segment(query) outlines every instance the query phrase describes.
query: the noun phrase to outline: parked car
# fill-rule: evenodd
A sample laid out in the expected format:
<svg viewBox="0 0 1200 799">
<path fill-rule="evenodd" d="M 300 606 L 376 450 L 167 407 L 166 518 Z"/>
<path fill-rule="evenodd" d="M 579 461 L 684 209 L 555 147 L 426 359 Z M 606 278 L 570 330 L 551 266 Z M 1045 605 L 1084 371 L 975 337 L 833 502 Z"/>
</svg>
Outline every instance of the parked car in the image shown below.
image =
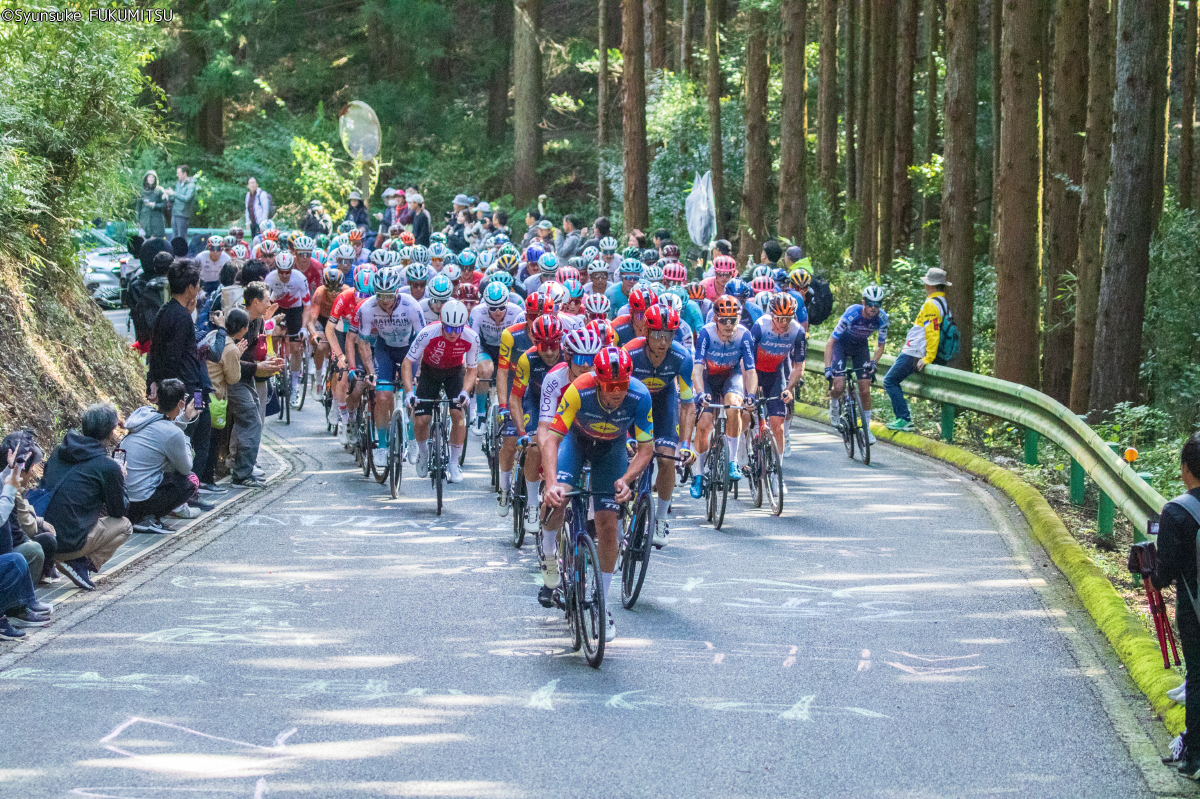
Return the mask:
<svg viewBox="0 0 1200 799">
<path fill-rule="evenodd" d="M 75 237 L 79 247 L 79 262 L 86 291 L 105 311 L 123 308 L 124 287 L 141 265 L 129 253 L 127 248 L 112 238 L 102 229 L 94 228 L 75 232 Z"/>
</svg>

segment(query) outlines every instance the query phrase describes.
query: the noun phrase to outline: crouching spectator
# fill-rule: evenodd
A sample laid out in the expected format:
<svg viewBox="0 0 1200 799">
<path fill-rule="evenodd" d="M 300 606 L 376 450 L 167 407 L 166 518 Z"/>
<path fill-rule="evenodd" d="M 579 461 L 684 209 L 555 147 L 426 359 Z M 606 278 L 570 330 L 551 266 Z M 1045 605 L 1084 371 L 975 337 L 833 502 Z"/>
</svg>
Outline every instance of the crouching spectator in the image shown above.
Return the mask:
<svg viewBox="0 0 1200 799">
<path fill-rule="evenodd" d="M 69 430 L 47 461 L 40 487 L 46 493 L 36 501 L 30 496 L 35 509 L 45 500 L 44 518 L 56 530 L 58 547 L 55 558 L 61 571 L 76 585 L 86 591 L 96 588 L 90 576 L 99 571 L 131 534 L 124 481 L 125 468 L 109 456 L 109 450 L 116 445 L 115 433 L 118 425 L 118 412 L 112 404 L 98 403 L 83 411 L 79 430 Z"/>
<path fill-rule="evenodd" d="M 31 429 L 10 433 L 0 444 L 0 462 L 6 462 L 10 454 L 23 465 L 23 475 L 14 500 L 14 506 L 7 520 L 0 522 L 0 528 L 6 526 L 12 538 L 12 549 L 26 558 L 31 577 L 35 584 L 42 582 L 56 582 L 59 578 L 54 565 L 54 556 L 58 550 L 54 528 L 39 518 L 23 493 L 33 485 L 35 475 L 34 470 L 44 460 L 44 452 L 36 445 Z"/>
<path fill-rule="evenodd" d="M 45 626 L 50 622 L 51 605 L 36 600 L 33 583 L 26 559 L 19 553 L 12 551 L 11 536 L 6 536 L 0 542 L 0 610 L 0 639 L 15 639 L 23 637 L 24 632 L 13 627 Z M 24 464 L 16 460 L 16 452 L 10 452 L 8 456 L 8 467 L 0 476 L 3 481 L 3 488 L 0 492 L 0 518 L 8 519 L 15 505 L 16 491 L 22 480 Z"/>
<path fill-rule="evenodd" d="M 133 411 L 123 425 L 128 432 L 120 445 L 126 456 L 126 490 L 129 520 L 139 532 L 168 532 L 157 517 L 170 514 L 180 518 L 197 518 L 201 510 L 186 503 L 197 495 L 199 483 L 197 476 L 192 472 L 193 453 L 181 423 L 185 425 L 198 416 L 183 382 L 170 377 L 158 384 L 157 407 L 143 406 Z"/>
</svg>

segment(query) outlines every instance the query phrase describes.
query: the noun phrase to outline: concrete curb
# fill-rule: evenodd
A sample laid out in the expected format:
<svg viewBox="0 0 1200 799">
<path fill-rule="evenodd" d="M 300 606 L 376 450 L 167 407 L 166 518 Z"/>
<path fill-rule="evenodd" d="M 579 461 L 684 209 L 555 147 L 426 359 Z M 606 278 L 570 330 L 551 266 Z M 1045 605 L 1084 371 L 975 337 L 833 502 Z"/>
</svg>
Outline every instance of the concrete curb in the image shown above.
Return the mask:
<svg viewBox="0 0 1200 799">
<path fill-rule="evenodd" d="M 873 421 L 871 428 L 876 437 L 949 463 L 982 478 L 1008 495 L 1022 512 L 1035 536 L 1070 582 L 1098 627 L 1106 636 L 1137 686 L 1146 696 L 1173 736 L 1181 733 L 1185 726 L 1185 709 L 1168 698 L 1165 693 L 1182 682 L 1178 674 L 1159 665 L 1162 659 L 1157 640 L 1146 631 L 1139 618 L 1132 613 L 1102 571 L 1088 556 L 1038 490 L 1013 473 L 963 449 L 915 434 L 888 430 L 884 425 Z M 796 414 L 808 419 L 829 424 L 829 411 L 797 403 Z"/>
</svg>

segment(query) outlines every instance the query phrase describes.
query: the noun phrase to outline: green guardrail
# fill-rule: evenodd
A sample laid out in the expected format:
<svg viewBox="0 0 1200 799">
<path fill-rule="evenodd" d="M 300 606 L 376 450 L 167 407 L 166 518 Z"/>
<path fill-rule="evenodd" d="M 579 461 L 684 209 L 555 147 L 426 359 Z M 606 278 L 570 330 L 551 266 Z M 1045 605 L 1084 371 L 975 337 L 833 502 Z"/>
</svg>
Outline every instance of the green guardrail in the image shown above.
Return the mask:
<svg viewBox="0 0 1200 799">
<path fill-rule="evenodd" d="M 955 414 L 961 409 L 987 414 L 1014 423 L 1025 430 L 1024 452 L 1026 463 L 1036 464 L 1039 439 L 1043 437 L 1063 450 L 1071 459 L 1071 500 L 1082 505 L 1085 477 L 1091 479 L 1100 491 L 1098 523 L 1101 536 L 1111 536 L 1114 509 L 1119 509 L 1133 525 L 1136 539 L 1142 541 L 1150 520 L 1156 520 L 1166 500 L 1145 481 L 1117 452 L 1117 445 L 1105 441 L 1080 418 L 1056 400 L 1031 388 L 992 377 L 943 366 L 932 365 L 906 379 L 902 385 L 904 393 L 941 403 L 942 439 L 952 442 Z M 810 340 L 806 370 L 823 374 L 824 341 Z M 894 362 L 894 356 L 884 356 L 880 362 L 880 377 Z"/>
</svg>

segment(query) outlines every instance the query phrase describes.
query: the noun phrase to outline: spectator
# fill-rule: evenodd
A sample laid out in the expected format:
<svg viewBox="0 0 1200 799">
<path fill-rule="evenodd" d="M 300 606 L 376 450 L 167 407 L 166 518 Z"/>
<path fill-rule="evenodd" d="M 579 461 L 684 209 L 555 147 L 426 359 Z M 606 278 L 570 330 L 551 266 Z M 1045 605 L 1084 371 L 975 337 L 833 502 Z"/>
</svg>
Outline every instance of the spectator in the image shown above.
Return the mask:
<svg viewBox="0 0 1200 799">
<path fill-rule="evenodd" d="M 554 252 L 554 244 L 556 231 L 548 218 L 542 218 L 537 224 L 535 238 L 530 244 L 537 244 L 546 252 Z"/>
<path fill-rule="evenodd" d="M 640 249 L 645 249 L 645 235 L 641 230 L 635 229 L 627 235 L 627 247 L 636 247 Z"/>
<path fill-rule="evenodd" d="M 506 211 L 495 211 L 491 217 L 488 234 L 493 235 L 500 233 L 510 237 L 511 233 L 508 225 L 509 217 Z"/>
<path fill-rule="evenodd" d="M 583 243 L 583 248 L 592 247 L 599 248 L 599 240 L 605 237 L 611 236 L 611 222 L 608 217 L 602 216 L 595 219 L 591 234 Z"/>
<path fill-rule="evenodd" d="M 321 201 L 315 199 L 310 201 L 308 209 L 301 222 L 300 228 L 305 235 L 313 238 L 321 234 L 330 235 L 332 231 L 332 221 L 330 217 L 324 210 Z"/>
<path fill-rule="evenodd" d="M 191 422 L 189 433 L 196 463 L 206 464 L 211 436 L 211 419 L 208 407 L 208 394 L 211 389 L 207 370 L 198 352 L 195 328 L 191 315 L 195 308 L 199 285 L 199 271 L 191 261 L 182 260 L 173 264 L 167 273 L 172 299 L 160 312 L 155 323 L 148 363 L 148 383 L 151 400 L 155 397 L 155 385 L 169 378 L 179 379 L 183 382 L 189 395 L 200 392 L 202 398 L 198 416 Z M 222 493 L 226 490 L 209 483 L 203 485 L 204 490 L 211 493 Z"/>
<path fill-rule="evenodd" d="M 235 453 L 231 475 L 234 485 L 264 489 L 265 485 L 254 472 L 262 431 L 262 409 L 255 382 L 260 378 L 264 381 L 283 366 L 282 358 L 266 359 L 263 335 L 264 317 L 274 313 L 275 306 L 269 303 L 269 292 L 265 283 L 255 281 L 246 286 L 243 297 L 248 319 L 248 329 L 244 335 L 247 345 L 241 352 L 239 363 L 239 380 L 235 383 L 227 384 L 227 425 L 230 429 L 230 449 Z"/>
<path fill-rule="evenodd" d="M 17 639 L 25 634 L 13 627 L 41 627 L 49 624 L 52 607 L 48 604 L 37 600 L 27 560 L 21 554 L 12 550 L 11 541 L 0 541 L 0 609 L 4 610 L 0 618 L 0 639 Z M 8 466 L 0 476 L 4 487 L 0 494 L 0 518 L 9 519 L 13 511 L 17 489 L 24 477 L 24 462 L 17 460 L 17 451 L 9 451 Z"/>
<path fill-rule="evenodd" d="M 155 237 L 163 238 L 165 234 L 164 210 L 166 206 L 166 199 L 163 189 L 159 186 L 157 172 L 151 168 L 145 172 L 143 178 L 141 196 L 138 208 L 138 222 L 146 239 Z"/>
<path fill-rule="evenodd" d="M 783 249 L 778 241 L 772 239 L 764 242 L 762 246 L 762 263 L 775 267 L 783 257 Z"/>
<path fill-rule="evenodd" d="M 419 193 L 417 187 L 413 185 L 410 185 L 405 187 L 404 196 L 404 200 L 401 204 L 399 201 L 397 207 L 396 222 L 403 227 L 412 225 L 413 221 L 413 212 L 411 208 L 411 202 L 412 196 Z"/>
<path fill-rule="evenodd" d="M 173 238 L 186 237 L 193 217 L 197 209 L 196 184 L 195 179 L 189 176 L 190 169 L 187 164 L 182 164 L 177 167 L 177 182 L 171 194 L 172 202 L 172 232 Z"/>
<path fill-rule="evenodd" d="M 243 308 L 233 307 L 223 319 L 218 319 L 225 326 L 214 331 L 206 341 L 208 348 L 206 363 L 212 385 L 212 395 L 215 400 L 226 401 L 226 425 L 221 429 L 213 429 L 208 463 L 202 469 L 212 468 L 210 473 L 203 471 L 197 473 L 202 482 L 215 482 L 216 472 L 228 452 L 230 433 L 230 418 L 228 410 L 229 386 L 237 383 L 241 377 L 240 358 L 248 346 L 245 336 L 248 328 L 249 317 Z"/>
<path fill-rule="evenodd" d="M 408 208 L 412 214 L 412 232 L 414 239 L 414 244 L 428 247 L 430 243 L 430 235 L 432 231 L 430 214 L 424 205 L 424 199 L 422 195 L 415 192 L 409 196 Z"/>
<path fill-rule="evenodd" d="M 244 202 L 246 227 L 249 228 L 252 238 L 260 235 L 261 225 L 271 218 L 273 203 L 269 194 L 264 190 L 260 190 L 256 178 L 250 177 L 247 184 L 248 189 Z"/>
<path fill-rule="evenodd" d="M 1175 619 L 1187 667 L 1200 663 L 1200 608 L 1198 601 L 1196 542 L 1200 523 L 1200 433 L 1195 433 L 1184 443 L 1180 457 L 1180 470 L 1186 492 L 1167 503 L 1161 512 L 1157 542 L 1157 565 L 1153 580 L 1154 586 L 1165 591 L 1173 582 L 1177 583 Z M 1179 772 L 1194 779 L 1200 770 L 1200 668 L 1188 668 L 1185 683 L 1186 730 L 1183 734 L 1183 752 Z"/>
<path fill-rule="evenodd" d="M 237 282 L 241 271 L 235 262 L 231 262 L 223 267 L 220 277 L 221 288 L 212 310 L 221 310 L 227 317 L 229 312 L 241 304 L 244 287 Z"/>
<path fill-rule="evenodd" d="M 370 221 L 367 209 L 363 203 L 361 192 L 354 190 L 349 193 L 347 213 L 342 221 L 348 221 L 353 223 L 366 236 L 370 230 Z"/>
<path fill-rule="evenodd" d="M 908 431 L 912 429 L 911 413 L 901 387 L 901 382 L 914 372 L 923 371 L 927 365 L 933 363 L 938 351 L 942 321 L 948 311 L 944 292 L 946 287 L 952 284 L 947 281 L 947 273 L 939 268 L 930 268 L 923 278 L 926 299 L 906 337 L 903 348 L 884 378 L 884 388 L 891 402 L 895 419 L 886 426 L 893 430 Z"/>
<path fill-rule="evenodd" d="M 159 310 L 166 301 L 166 289 L 165 272 L 174 258 L 168 242 L 161 238 L 152 238 L 144 241 L 134 254 L 141 263 L 141 274 L 130 282 L 129 288 L 130 316 L 134 329 L 137 348 L 144 354 L 149 351 L 149 344 L 154 321 Z"/>
<path fill-rule="evenodd" d="M 117 409 L 108 403 L 97 403 L 82 412 L 79 430 L 69 430 L 47 461 L 40 486 L 49 495 L 44 518 L 56 531 L 58 549 L 55 558 L 60 569 L 75 585 L 85 590 L 94 590 L 91 574 L 99 571 L 131 533 L 124 483 L 124 467 L 108 456 L 110 448 L 116 447 Z"/>
<path fill-rule="evenodd" d="M 565 263 L 568 259 L 577 255 L 582 251 L 580 229 L 580 219 L 576 216 L 572 214 L 563 217 L 562 230 L 555 238 L 555 251 L 560 262 Z"/>
<path fill-rule="evenodd" d="M 167 532 L 157 517 L 171 513 L 180 518 L 197 518 L 201 511 L 186 504 L 197 495 L 199 480 L 192 472 L 193 460 L 187 437 L 175 420 L 182 415 L 185 421 L 194 418 L 197 413 L 182 381 L 170 377 L 158 385 L 157 407 L 143 406 L 133 411 L 123 425 L 128 432 L 120 445 L 126 454 L 126 488 L 129 520 L 138 532 Z"/>
<path fill-rule="evenodd" d="M 467 210 L 471 207 L 471 198 L 465 194 L 459 193 L 452 201 L 452 208 L 450 216 L 452 220 L 459 212 Z"/>
<path fill-rule="evenodd" d="M 382 195 L 385 206 L 384 212 L 375 214 L 374 218 L 380 222 L 375 241 L 375 248 L 382 247 L 392 235 L 392 227 L 397 225 L 399 198 L 402 194 L 395 189 L 389 187 L 383 190 Z"/>
<path fill-rule="evenodd" d="M 661 255 L 661 250 L 664 245 L 672 241 L 672 235 L 670 231 L 665 229 L 659 228 L 652 235 L 653 246 Z"/>
<path fill-rule="evenodd" d="M 521 241 L 521 250 L 523 251 L 530 246 L 539 235 L 537 228 L 538 224 L 543 220 L 542 215 L 537 211 L 532 209 L 527 212 L 525 219 L 527 230 Z"/>
<path fill-rule="evenodd" d="M 467 209 L 456 211 L 444 231 L 447 237 L 447 245 L 456 255 L 469 247 L 472 240 L 478 241 L 479 224 Z"/>
<path fill-rule="evenodd" d="M 14 507 L 9 517 L 0 527 L 7 525 L 11 539 L 11 549 L 21 554 L 27 560 L 31 577 L 35 583 L 43 581 L 57 581 L 58 577 L 54 562 L 57 545 L 53 527 L 39 519 L 24 494 L 33 482 L 33 469 L 42 462 L 45 453 L 35 444 L 32 430 L 23 430 L 8 434 L 0 445 L 0 462 L 6 462 L 10 453 L 15 453 L 15 461 L 23 463 L 23 477 L 15 497 Z"/>
</svg>

